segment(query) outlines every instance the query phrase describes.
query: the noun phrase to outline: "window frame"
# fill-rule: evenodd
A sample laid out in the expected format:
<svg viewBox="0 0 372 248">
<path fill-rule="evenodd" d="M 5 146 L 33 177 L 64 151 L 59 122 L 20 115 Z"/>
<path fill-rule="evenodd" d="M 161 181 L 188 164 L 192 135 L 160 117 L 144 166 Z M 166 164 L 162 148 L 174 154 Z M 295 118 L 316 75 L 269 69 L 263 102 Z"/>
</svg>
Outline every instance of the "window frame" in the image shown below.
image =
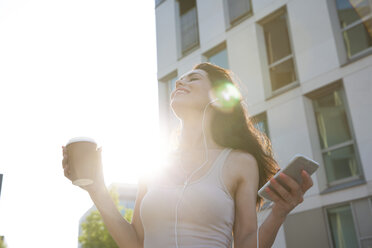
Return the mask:
<svg viewBox="0 0 372 248">
<path fill-rule="evenodd" d="M 320 156 L 322 163 L 322 170 L 325 176 L 326 189 L 320 194 L 327 193 L 331 191 L 341 189 L 345 187 L 350 187 L 360 183 L 364 183 L 364 173 L 362 164 L 360 159 L 358 146 L 353 126 L 348 102 L 345 89 L 342 80 L 338 80 L 325 86 L 315 90 L 305 95 L 311 100 L 312 114 L 314 118 L 317 135 L 317 140 L 319 147 Z M 321 138 L 319 132 L 318 125 L 316 121 L 314 105 L 314 100 L 323 97 L 337 90 L 341 90 L 342 98 L 350 134 L 351 134 L 351 139 L 332 146 L 327 148 L 321 148 Z M 324 159 L 323 154 L 329 151 L 333 151 L 348 146 L 353 144 L 354 153 L 359 173 L 359 176 L 353 176 L 336 180 L 328 183 L 327 173 L 325 167 L 325 163 Z"/>
<path fill-rule="evenodd" d="M 267 74 L 267 77 L 264 76 L 265 86 L 265 96 L 266 100 L 268 100 L 279 95 L 299 86 L 300 85 L 299 78 L 299 73 L 298 73 L 296 57 L 294 51 L 294 49 L 289 17 L 286 5 L 285 5 L 275 10 L 257 22 L 258 31 L 258 35 L 261 36 L 259 44 L 263 42 L 259 48 L 261 55 L 263 59 L 264 73 Z M 292 53 L 270 64 L 267 58 L 268 56 L 268 49 L 266 46 L 266 41 L 265 36 L 264 25 L 268 23 L 281 16 L 281 15 L 285 15 L 285 19 L 286 27 L 288 31 L 288 36 L 289 46 Z M 292 59 L 293 63 L 293 71 L 295 75 L 296 79 L 292 82 L 278 89 L 273 90 L 271 77 L 270 74 L 270 68 L 281 64 L 291 59 Z"/>
<path fill-rule="evenodd" d="M 356 223 L 355 211 L 351 201 L 346 201 L 348 202 L 342 202 L 328 206 L 324 207 L 323 210 L 327 227 L 326 226 L 327 230 L 329 244 L 331 248 L 335 248 L 332 235 L 332 229 L 329 221 L 328 210 L 331 209 L 348 205 L 350 208 L 351 213 L 352 215 L 354 226 L 354 230 L 356 234 L 356 237 L 358 241 L 358 246 L 361 247 L 360 237 L 358 228 Z"/>
<path fill-rule="evenodd" d="M 326 206 L 323 207 L 323 213 L 325 220 L 328 239 L 329 244 L 331 248 L 335 248 L 334 243 L 333 245 L 332 230 L 329 222 L 328 211 L 326 210 L 339 207 L 349 205 L 351 211 L 354 224 L 354 228 L 358 242 L 359 247 L 362 247 L 362 241 L 372 239 L 372 236 L 361 236 L 360 227 L 358 220 L 356 216 L 356 212 L 355 203 L 356 201 L 367 200 L 367 201 L 372 215 L 372 197 L 370 196 L 360 198 L 341 202 L 333 204 Z"/>
</svg>

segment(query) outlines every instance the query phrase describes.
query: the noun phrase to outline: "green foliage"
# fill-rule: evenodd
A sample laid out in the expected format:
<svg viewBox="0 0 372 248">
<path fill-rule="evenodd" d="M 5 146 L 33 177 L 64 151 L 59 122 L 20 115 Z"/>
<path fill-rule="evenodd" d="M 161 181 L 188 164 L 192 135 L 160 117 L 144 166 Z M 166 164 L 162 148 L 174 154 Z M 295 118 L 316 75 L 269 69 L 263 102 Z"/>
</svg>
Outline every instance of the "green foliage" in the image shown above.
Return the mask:
<svg viewBox="0 0 372 248">
<path fill-rule="evenodd" d="M 82 224 L 82 234 L 79 238 L 79 242 L 81 243 L 83 248 L 99 248 L 103 247 L 108 248 L 119 248 L 109 233 L 104 223 L 98 210 L 95 210 L 90 213 Z M 112 199 L 120 212 L 124 207 L 119 205 L 119 199 L 117 191 L 114 187 L 110 192 Z M 125 213 L 123 217 L 129 222 L 131 222 L 133 211 L 132 209 L 125 209 Z"/>
<path fill-rule="evenodd" d="M 4 242 L 0 239 L 0 248 L 6 248 L 7 247 Z"/>
</svg>

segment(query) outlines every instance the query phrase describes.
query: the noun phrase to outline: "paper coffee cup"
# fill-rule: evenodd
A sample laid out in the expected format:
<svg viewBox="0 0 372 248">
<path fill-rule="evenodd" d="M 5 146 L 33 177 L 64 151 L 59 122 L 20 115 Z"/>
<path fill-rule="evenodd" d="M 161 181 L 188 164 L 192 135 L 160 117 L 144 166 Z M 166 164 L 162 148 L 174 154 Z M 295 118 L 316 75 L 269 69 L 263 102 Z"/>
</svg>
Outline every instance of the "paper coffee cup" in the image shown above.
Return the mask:
<svg viewBox="0 0 372 248">
<path fill-rule="evenodd" d="M 70 172 L 71 178 L 73 184 L 79 186 L 84 186 L 89 185 L 93 183 L 96 176 L 100 161 L 99 161 L 97 149 L 97 143 L 94 139 L 87 137 L 76 137 L 71 139 L 67 142 L 66 147 L 68 158 L 68 163 L 70 168 Z"/>
</svg>

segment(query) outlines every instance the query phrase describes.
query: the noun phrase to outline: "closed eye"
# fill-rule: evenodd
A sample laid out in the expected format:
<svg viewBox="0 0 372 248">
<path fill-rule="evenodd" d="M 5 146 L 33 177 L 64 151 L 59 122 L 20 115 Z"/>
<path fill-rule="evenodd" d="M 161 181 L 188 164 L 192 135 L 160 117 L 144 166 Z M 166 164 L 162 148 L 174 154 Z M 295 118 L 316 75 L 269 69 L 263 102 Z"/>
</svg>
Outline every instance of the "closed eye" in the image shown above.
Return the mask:
<svg viewBox="0 0 372 248">
<path fill-rule="evenodd" d="M 190 81 L 194 81 L 199 79 L 198 78 L 191 78 Z"/>
</svg>

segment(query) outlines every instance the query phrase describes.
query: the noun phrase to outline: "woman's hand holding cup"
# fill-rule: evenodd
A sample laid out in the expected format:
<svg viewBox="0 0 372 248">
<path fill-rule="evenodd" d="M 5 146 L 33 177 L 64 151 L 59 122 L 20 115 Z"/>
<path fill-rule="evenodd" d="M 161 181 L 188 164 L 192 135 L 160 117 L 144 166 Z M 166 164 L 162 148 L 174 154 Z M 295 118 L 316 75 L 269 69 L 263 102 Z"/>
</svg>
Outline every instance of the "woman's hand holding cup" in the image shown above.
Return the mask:
<svg viewBox="0 0 372 248">
<path fill-rule="evenodd" d="M 102 147 L 97 148 L 97 144 L 93 140 L 84 138 L 74 138 L 69 141 L 66 146 L 62 146 L 63 154 L 62 167 L 63 165 L 64 173 L 65 177 L 72 181 L 73 184 L 80 187 L 84 189 L 90 193 L 93 193 L 97 191 L 105 188 L 102 166 L 102 161 L 101 157 Z"/>
</svg>

